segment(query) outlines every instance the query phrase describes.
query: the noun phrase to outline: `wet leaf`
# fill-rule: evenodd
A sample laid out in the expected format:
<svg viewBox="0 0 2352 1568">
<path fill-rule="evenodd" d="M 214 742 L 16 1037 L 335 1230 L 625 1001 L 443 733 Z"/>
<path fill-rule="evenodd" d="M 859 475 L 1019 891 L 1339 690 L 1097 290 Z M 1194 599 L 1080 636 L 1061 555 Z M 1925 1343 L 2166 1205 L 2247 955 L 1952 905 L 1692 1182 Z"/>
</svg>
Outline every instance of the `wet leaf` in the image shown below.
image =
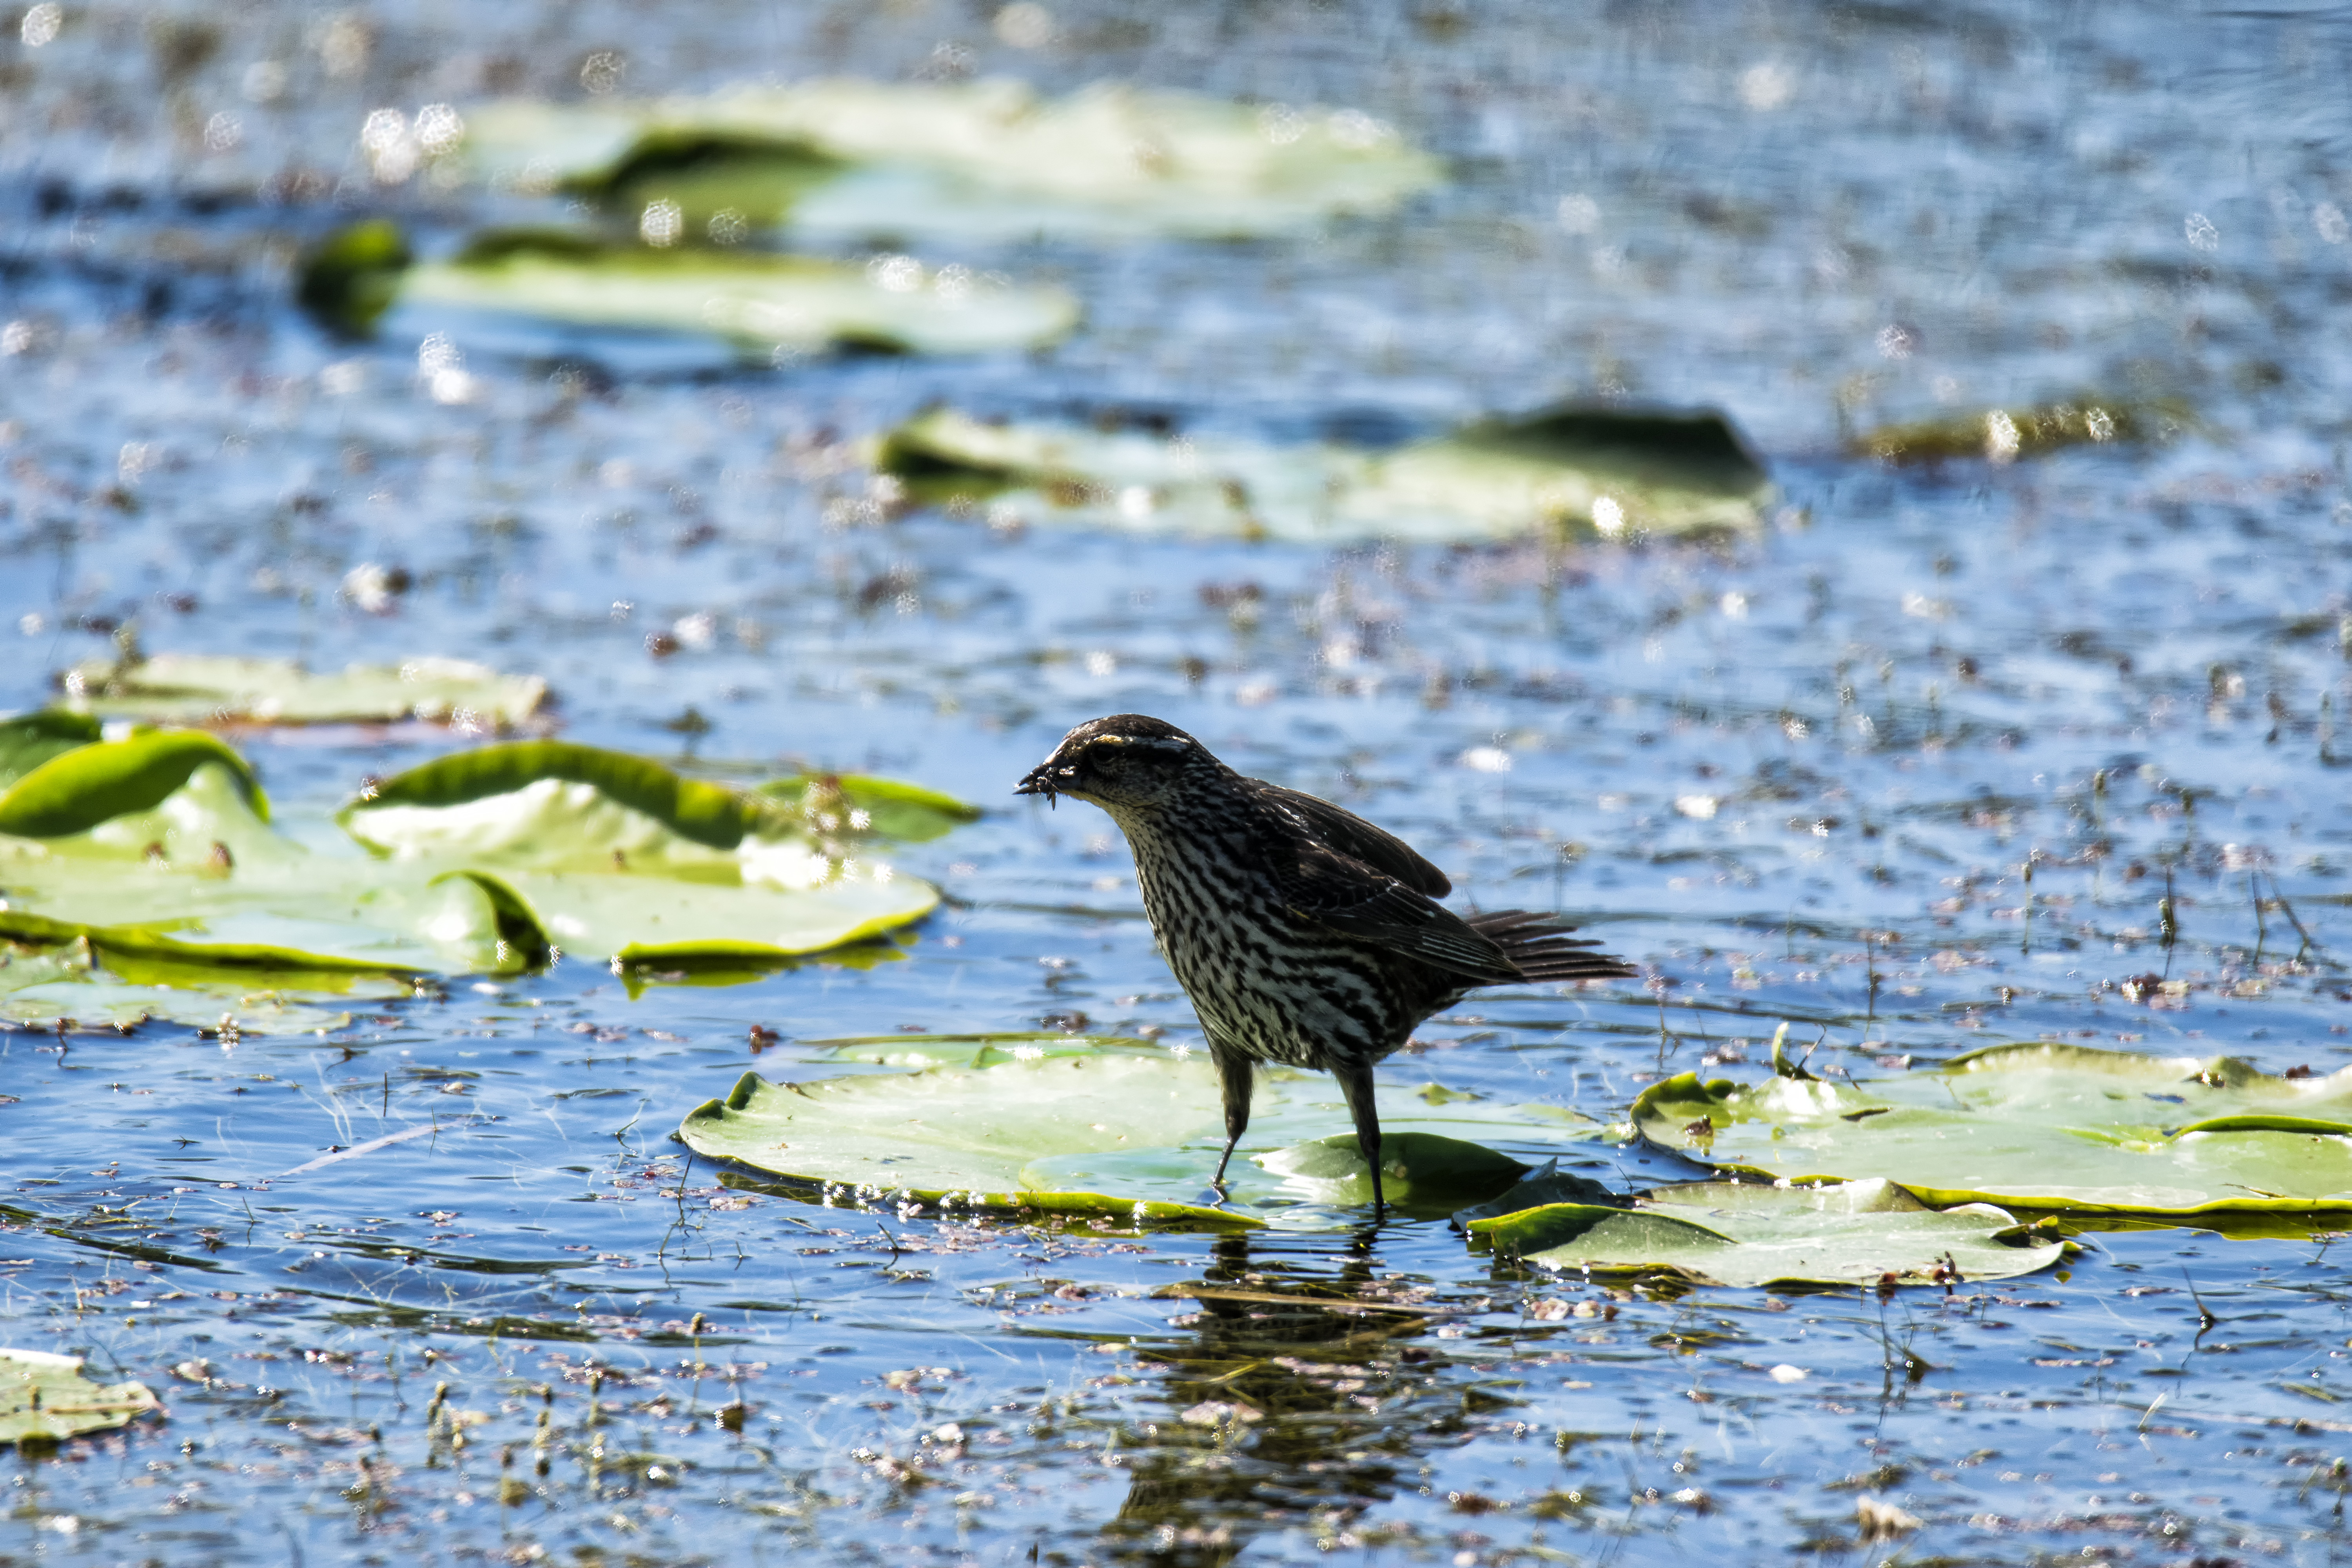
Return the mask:
<svg viewBox="0 0 2352 1568">
<path fill-rule="evenodd" d="M 100 1385 L 83 1375 L 81 1358 L 37 1351 L 0 1348 L 0 1442 L 23 1445 L 42 1440 L 54 1441 L 89 1432 L 121 1427 L 139 1415 L 160 1410 L 159 1403 L 146 1385 L 134 1382 Z"/>
<path fill-rule="evenodd" d="M 1990 1205 L 1970 1204 L 1938 1212 L 1890 1182 L 1873 1180 L 1835 1185 L 1796 1187 L 1724 1183 L 1669 1186 L 1643 1194 L 1631 1209 L 1571 1203 L 1555 1204 L 1468 1224 L 1473 1244 L 1554 1268 L 1619 1272 L 1667 1270 L 1702 1283 L 1748 1288 L 1777 1284 L 1875 1284 L 1891 1275 L 1899 1283 L 2011 1278 L 2050 1266 L 2063 1256 L 2065 1242 L 2033 1234 L 2008 1213 Z"/>
<path fill-rule="evenodd" d="M 509 100 L 469 110 L 464 156 L 483 177 L 534 188 L 555 184 L 600 196 L 633 223 L 649 202 L 675 202 L 688 234 L 712 234 L 712 219 L 847 236 L 931 236 L 1003 240 L 1052 233 L 1101 237 L 1168 234 L 1227 237 L 1292 231 L 1339 214 L 1381 215 L 1442 178 L 1440 163 L 1359 111 L 1240 104 L 1105 83 L 1052 101 L 1013 80 L 995 79 L 962 84 L 816 80 L 779 87 L 746 85 L 703 96 L 574 105 Z"/>
<path fill-rule="evenodd" d="M 295 661 L 204 655 L 164 654 L 133 662 L 94 661 L 77 667 L 66 676 L 76 710 L 103 717 L 129 717 L 156 721 L 263 723 L 390 722 L 409 719 L 509 729 L 537 712 L 547 699 L 546 682 L 539 677 L 505 675 L 470 661 L 434 658 L 412 659 L 396 666 L 348 666 L 339 673 L 310 673 Z"/>
<path fill-rule="evenodd" d="M 899 426 L 879 442 L 873 462 L 926 500 L 987 500 L 992 516 L 1153 532 L 1335 542 L 1381 537 L 1433 541 L 1489 539 L 1569 531 L 1606 537 L 1754 529 L 1772 492 L 1769 477 L 1721 415 L 1560 408 L 1517 420 L 1482 421 L 1440 437 L 1384 450 L 1326 444 L 1273 446 L 1226 438 L 1184 438 L 1058 426 L 986 422 L 939 408 Z"/>
<path fill-rule="evenodd" d="M 1219 1209 L 1208 1184 L 1224 1141 L 1221 1096 L 1209 1062 L 1130 1041 L 1067 1036 L 880 1038 L 837 1045 L 853 1060 L 919 1064 L 916 1069 L 772 1083 L 748 1074 L 726 1101 L 711 1101 L 688 1116 L 681 1133 L 697 1151 L 808 1183 L 938 1204 L 1090 1213 L 1146 1220 L 1326 1226 L 1349 1222 L 1334 1206 L 1370 1199 L 1351 1134 L 1292 1152 L 1287 1147 L 1348 1124 L 1336 1085 L 1324 1075 L 1261 1070 L 1251 1128 L 1230 1171 L 1230 1203 Z M 1418 1206 L 1442 1215 L 1468 1181 L 1489 1192 L 1507 1184 L 1524 1163 L 1467 1139 L 1540 1154 L 1598 1137 L 1600 1125 L 1555 1107 L 1428 1107 L 1406 1089 L 1382 1089 L 1383 1133 L 1405 1157 L 1408 1183 L 1415 1154 L 1424 1155 L 1432 1197 Z M 1297 1166 L 1297 1179 L 1260 1164 Z"/>
<path fill-rule="evenodd" d="M 2262 1073 L 2232 1058 L 2163 1058 L 2044 1043 L 1995 1046 L 1955 1059 L 1941 1069 L 1850 1083 L 1777 1078 L 1749 1087 L 1684 1075 L 1649 1087 L 1633 1107 L 1643 1135 L 1701 1161 L 1793 1178 L 1892 1179 L 1934 1205 L 1982 1200 L 2032 1212 L 2195 1221 L 2230 1229 L 2273 1221 L 2306 1230 L 2326 1215 L 2331 1229 L 2352 1206 L 2352 1068 L 2326 1078 L 2285 1079 Z M 1711 1132 L 1699 1139 L 1689 1129 L 1703 1121 Z"/>
<path fill-rule="evenodd" d="M 453 259 L 420 263 L 399 274 L 393 287 L 397 306 L 515 315 L 580 326 L 717 337 L 745 355 L 766 361 L 780 351 L 801 354 L 839 346 L 923 354 L 976 353 L 1041 347 L 1065 337 L 1079 321 L 1076 300 L 1058 287 L 1017 285 L 958 270 L 926 276 L 919 264 L 867 267 L 810 258 L 617 245 L 558 231 L 503 231 L 482 236 Z"/>
<path fill-rule="evenodd" d="M 175 730 L 146 732 L 118 741 L 99 741 L 57 753 L 22 775 L 0 795 L 0 835 L 28 838 L 50 838 L 83 833 L 110 819 L 152 810 L 182 787 L 199 768 L 212 767 L 229 776 L 255 816 L 267 821 L 268 804 L 249 766 L 239 754 L 216 738 L 200 731 Z"/>
</svg>

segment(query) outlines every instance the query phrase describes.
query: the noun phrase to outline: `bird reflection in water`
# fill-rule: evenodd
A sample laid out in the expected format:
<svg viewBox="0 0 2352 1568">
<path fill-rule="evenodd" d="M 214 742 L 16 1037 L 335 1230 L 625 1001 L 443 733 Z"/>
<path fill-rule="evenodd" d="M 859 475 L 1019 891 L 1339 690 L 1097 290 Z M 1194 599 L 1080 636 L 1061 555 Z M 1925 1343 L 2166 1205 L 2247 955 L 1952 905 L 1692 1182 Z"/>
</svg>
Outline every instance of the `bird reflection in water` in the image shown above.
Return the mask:
<svg viewBox="0 0 2352 1568">
<path fill-rule="evenodd" d="M 1216 1568 L 1235 1560 L 1257 1533 L 1309 1524 L 1334 1547 L 1372 1546 L 1383 1533 L 1355 1529 L 1363 1515 L 1416 1481 L 1423 1455 L 1468 1435 L 1475 1392 L 1444 1377 L 1444 1359 L 1419 1342 L 1431 1329 L 1428 1293 L 1399 1277 L 1383 1278 L 1374 1250 L 1376 1226 L 1355 1231 L 1330 1272 L 1312 1266 L 1328 1253 L 1256 1233 L 1220 1237 L 1203 1279 L 1191 1287 L 1201 1303 L 1188 1339 L 1139 1346 L 1139 1368 L 1163 1370 L 1167 1415 L 1128 1428 L 1130 1491 L 1102 1542 L 1114 1561 L 1177 1568 Z"/>
</svg>

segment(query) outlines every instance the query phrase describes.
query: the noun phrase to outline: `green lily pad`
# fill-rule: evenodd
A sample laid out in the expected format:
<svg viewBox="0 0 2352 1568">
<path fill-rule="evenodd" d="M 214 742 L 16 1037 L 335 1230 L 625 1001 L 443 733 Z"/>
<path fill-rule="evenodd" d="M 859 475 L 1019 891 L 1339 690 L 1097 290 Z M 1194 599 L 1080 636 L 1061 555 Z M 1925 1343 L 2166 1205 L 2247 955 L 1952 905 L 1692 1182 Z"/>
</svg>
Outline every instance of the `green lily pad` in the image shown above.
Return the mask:
<svg viewBox="0 0 2352 1568">
<path fill-rule="evenodd" d="M 60 973 L 27 976 L 26 984 L 170 986 L 202 995 L 183 1008 L 118 996 L 119 1007 L 55 990 L 23 999 L 14 1016 L 189 1016 L 217 1019 L 221 994 L 348 994 L 434 972 L 511 973 L 541 966 L 561 952 L 642 968 L 749 977 L 796 958 L 867 942 L 919 920 L 938 904 L 938 890 L 864 852 L 850 823 L 838 842 L 808 832 L 809 789 L 789 803 L 683 777 L 650 760 L 555 742 L 527 742 L 464 752 L 383 782 L 344 813 L 358 843 L 341 855 L 286 838 L 263 819 L 250 771 L 218 740 L 195 732 L 167 732 L 83 745 L 39 765 L 0 800 L 0 808 L 28 800 L 16 822 L 65 827 L 89 816 L 88 798 L 55 780 L 80 763 L 123 810 L 73 833 L 0 836 L 0 940 L 75 958 Z M 877 798 L 931 815 L 959 804 L 887 781 L 870 781 Z M 160 801 L 139 805 L 182 765 L 186 776 Z"/>
<path fill-rule="evenodd" d="M 337 817 L 353 837 L 375 853 L 397 858 L 466 858 L 473 863 L 518 865 L 551 872 L 580 866 L 610 870 L 616 852 L 624 864 L 713 867 L 728 863 L 748 837 L 796 832 L 797 817 L 760 796 L 683 775 L 647 758 L 563 742 L 538 741 L 490 745 L 455 753 L 369 785 Z"/>
<path fill-rule="evenodd" d="M 956 268 L 931 274 L 904 258 L 869 267 L 813 258 L 618 245 L 561 231 L 501 231 L 481 236 L 453 259 L 418 263 L 394 275 L 371 275 L 370 292 L 347 308 L 335 304 L 328 281 L 306 273 L 301 294 L 323 300 L 331 321 L 351 328 L 383 288 L 396 306 L 494 312 L 587 327 L 715 336 L 746 357 L 761 360 L 844 346 L 919 354 L 978 353 L 1043 347 L 1068 335 L 1080 319 L 1076 298 L 1058 287 L 1018 285 Z"/>
<path fill-rule="evenodd" d="M 47 709 L 0 721 L 0 792 L 4 792 L 28 773 L 55 757 L 101 740 L 102 729 L 96 718 L 58 709 Z"/>
<path fill-rule="evenodd" d="M 2081 445 L 2133 444 L 2170 437 L 2188 427 L 2192 419 L 2185 406 L 2175 403 L 2145 404 L 2098 398 L 2034 407 L 1983 409 L 1874 429 L 1853 439 L 1853 452 L 1899 465 L 1972 458 L 2004 462 Z"/>
<path fill-rule="evenodd" d="M 1851 1082 L 1779 1077 L 1748 1087 L 1685 1074 L 1648 1087 L 1632 1110 L 1643 1135 L 1702 1161 L 1796 1179 L 1889 1179 L 1937 1207 L 1979 1200 L 2030 1212 L 2195 1223 L 2220 1228 L 2342 1228 L 2352 1220 L 2352 1068 L 2316 1079 L 2274 1078 L 2231 1058 L 2163 1058 L 2049 1043 L 1998 1045 L 1955 1059 L 1941 1069 Z"/>
<path fill-rule="evenodd" d="M 778 1085 L 747 1074 L 726 1101 L 710 1101 L 687 1116 L 680 1133 L 695 1150 L 817 1186 L 870 1198 L 905 1196 L 929 1204 L 1096 1214 L 1154 1223 L 1345 1224 L 1331 1205 L 1361 1202 L 1350 1182 L 1362 1174 L 1361 1157 L 1325 1146 L 1272 1162 L 1251 1162 L 1348 1124 L 1337 1087 L 1324 1075 L 1260 1070 L 1251 1128 L 1230 1171 L 1229 1203 L 1216 1207 L 1208 1185 L 1223 1142 L 1222 1103 L 1213 1069 L 1204 1058 L 1127 1041 L 1072 1037 L 917 1037 L 842 1043 L 835 1050 L 856 1059 L 917 1064 L 919 1069 L 863 1073 Z M 1602 1137 L 1606 1129 L 1574 1112 L 1546 1106 L 1428 1107 L 1405 1088 L 1380 1092 L 1384 1133 L 1403 1154 L 1407 1184 L 1417 1156 L 1424 1167 L 1425 1207 L 1437 1214 L 1456 1202 L 1473 1166 L 1488 1192 L 1507 1184 L 1523 1165 L 1491 1144 L 1538 1156 Z"/>
<path fill-rule="evenodd" d="M 1384 1198 L 1412 1210 L 1442 1204 L 1450 1209 L 1486 1199 L 1515 1184 L 1530 1167 L 1484 1145 L 1426 1132 L 1384 1130 L 1381 1140 Z M 1373 1198 L 1370 1164 L 1362 1152 L 1358 1135 L 1350 1131 L 1252 1157 L 1259 1167 L 1310 1192 L 1318 1201 L 1329 1204 L 1368 1203 Z"/>
<path fill-rule="evenodd" d="M 1472 1244 L 1549 1268 L 1616 1273 L 1664 1271 L 1704 1284 L 1747 1288 L 1800 1284 L 1940 1283 L 1951 1279 L 2010 1279 L 2046 1268 L 2064 1256 L 2066 1242 L 2019 1224 L 2014 1215 L 1989 1204 L 1967 1204 L 1938 1212 L 1889 1181 L 1870 1180 L 1831 1185 L 1801 1186 L 1716 1183 L 1668 1186 L 1642 1195 L 1631 1209 L 1566 1202 L 1470 1222 Z"/>
<path fill-rule="evenodd" d="M 216 738 L 199 731 L 147 731 L 119 741 L 98 741 L 58 752 L 17 778 L 0 796 L 0 836 L 44 839 L 82 834 L 112 819 L 151 811 L 181 789 L 200 768 L 209 768 L 230 777 L 254 816 L 266 822 L 268 805 L 249 766 L 238 753 Z"/>
<path fill-rule="evenodd" d="M 51 1443 L 85 1433 L 121 1427 L 142 1415 L 160 1412 L 160 1404 L 147 1386 L 136 1382 L 103 1385 L 83 1376 L 81 1358 L 37 1351 L 0 1348 L 0 1443 Z"/>
<path fill-rule="evenodd" d="M 457 659 L 421 657 L 393 667 L 352 665 L 334 674 L 310 673 L 291 660 L 163 653 L 136 661 L 90 661 L 68 672 L 66 685 L 75 711 L 161 722 L 305 724 L 336 722 L 393 722 L 408 719 L 509 730 L 538 712 L 547 699 L 546 682 L 539 677 L 502 675 L 486 666 Z"/>
<path fill-rule="evenodd" d="M 575 105 L 507 100 L 468 110 L 461 157 L 491 182 L 596 195 L 634 224 L 649 203 L 675 203 L 686 235 L 722 238 L 781 222 L 802 233 L 1007 240 L 1054 233 L 1098 238 L 1165 234 L 1222 237 L 1292 232 L 1340 214 L 1382 215 L 1442 178 L 1440 163 L 1359 111 L 1245 105 L 1106 83 L 1053 101 L 1010 79 L 957 84 L 891 84 L 847 80 L 739 86 L 714 94 Z"/>
<path fill-rule="evenodd" d="M 1106 433 L 1080 426 L 984 422 L 949 409 L 932 409 L 883 437 L 872 460 L 924 500 L 987 500 L 992 516 L 1135 531 L 1326 542 L 1389 538 L 1444 542 L 1570 531 L 1608 538 L 1755 529 L 1773 492 L 1768 475 L 1721 415 L 1559 408 L 1521 419 L 1476 422 L 1444 437 L 1383 451 L 1328 444 L 1271 445 L 1207 437 L 1177 439 L 1130 431 Z"/>
</svg>

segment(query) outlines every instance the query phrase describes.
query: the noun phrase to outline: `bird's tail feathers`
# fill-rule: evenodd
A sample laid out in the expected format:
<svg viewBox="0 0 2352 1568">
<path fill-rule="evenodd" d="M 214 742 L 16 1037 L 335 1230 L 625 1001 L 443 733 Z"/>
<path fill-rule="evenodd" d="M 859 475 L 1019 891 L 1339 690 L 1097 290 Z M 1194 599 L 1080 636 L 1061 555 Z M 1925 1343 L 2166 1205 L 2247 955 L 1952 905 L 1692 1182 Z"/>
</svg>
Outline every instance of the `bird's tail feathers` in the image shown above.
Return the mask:
<svg viewBox="0 0 2352 1568">
<path fill-rule="evenodd" d="M 1574 929 L 1549 913 L 1514 910 L 1469 917 L 1470 927 L 1496 944 L 1529 982 L 1552 982 L 1636 977 L 1638 971 L 1619 957 L 1591 951 L 1600 944 L 1591 939 L 1572 939 L 1563 934 Z"/>
</svg>

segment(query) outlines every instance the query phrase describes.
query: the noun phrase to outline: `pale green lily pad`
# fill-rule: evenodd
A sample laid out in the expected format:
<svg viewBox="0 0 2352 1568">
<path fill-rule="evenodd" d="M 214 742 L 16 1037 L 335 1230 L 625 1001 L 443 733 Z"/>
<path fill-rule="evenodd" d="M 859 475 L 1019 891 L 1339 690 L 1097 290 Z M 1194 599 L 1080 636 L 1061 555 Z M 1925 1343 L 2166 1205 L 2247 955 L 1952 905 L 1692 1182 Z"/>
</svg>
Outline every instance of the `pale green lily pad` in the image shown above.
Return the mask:
<svg viewBox="0 0 2352 1568">
<path fill-rule="evenodd" d="M 53 1442 L 86 1433 L 121 1427 L 142 1415 L 161 1412 L 160 1403 L 147 1386 L 136 1382 L 103 1385 L 83 1376 L 81 1358 L 37 1351 L 0 1348 L 0 1443 Z"/>
<path fill-rule="evenodd" d="M 1996 1046 L 1957 1058 L 1941 1069 L 1847 1082 L 1780 1077 L 1748 1087 L 1685 1074 L 1648 1087 L 1633 1104 L 1634 1123 L 1645 1137 L 1704 1161 L 1792 1178 L 1887 1178 L 1937 1206 L 1979 1200 L 2030 1211 L 2210 1225 L 2217 1228 L 2342 1228 L 2352 1220 L 2352 1068 L 2324 1078 L 2292 1079 L 2267 1075 L 2231 1058 L 2163 1058 L 2039 1042 Z"/>
<path fill-rule="evenodd" d="M 961 84 L 816 80 L 783 86 L 742 85 L 708 95 L 572 105 L 506 100 L 468 109 L 461 156 L 483 178 L 535 191 L 563 187 L 602 195 L 634 224 L 650 203 L 675 203 L 686 236 L 721 238 L 780 222 L 801 233 L 1008 240 L 1051 233 L 1099 238 L 1166 234 L 1223 237 L 1291 232 L 1340 214 L 1383 215 L 1442 178 L 1441 163 L 1360 111 L 1240 104 L 1105 83 L 1054 101 L 1002 79 Z"/>
<path fill-rule="evenodd" d="M 305 296 L 319 295 L 322 314 L 350 330 L 362 330 L 374 319 L 365 311 L 394 307 L 481 311 L 585 327 L 687 334 L 719 339 L 744 357 L 763 361 L 844 346 L 916 354 L 965 354 L 1037 349 L 1066 337 L 1080 320 L 1076 299 L 1057 286 L 1024 285 L 956 268 L 931 273 L 908 258 L 889 258 L 869 266 L 762 253 L 614 245 L 560 232 L 508 232 L 484 236 L 452 259 L 417 263 L 402 271 L 364 274 L 365 289 L 339 301 L 319 276 L 305 277 Z"/>
<path fill-rule="evenodd" d="M 509 730 L 540 710 L 547 700 L 547 684 L 540 677 L 505 675 L 475 662 L 424 657 L 392 666 L 351 665 L 335 673 L 310 673 L 292 660 L 162 653 L 138 661 L 89 661 L 68 671 L 65 684 L 73 710 L 106 718 L 127 717 L 163 722 L 306 724 L 337 722 L 393 722 L 408 719 Z"/>
<path fill-rule="evenodd" d="M 288 999 L 277 992 L 248 993 L 220 986 L 133 985 L 100 981 L 56 981 L 0 992 L 0 1017 L 47 1029 L 66 1024 L 128 1028 L 151 1021 L 215 1029 L 232 1024 L 236 1033 L 278 1036 L 329 1033 L 351 1025 L 352 1013 Z M 385 995 L 408 995 L 406 985 L 386 987 Z M 5 983 L 6 972 L 0 969 L 0 983 Z"/>
<path fill-rule="evenodd" d="M 658 965 L 772 960 L 808 955 L 877 938 L 919 921 L 938 907 L 940 892 L 926 881 L 880 867 L 838 873 L 822 884 L 788 889 L 757 884 L 728 886 L 674 879 L 626 875 L 512 873 L 506 879 L 535 911 L 557 948 L 578 956 Z"/>
<path fill-rule="evenodd" d="M 1116 1039 L 919 1037 L 844 1043 L 835 1048 L 856 1059 L 937 1064 L 917 1070 L 834 1076 L 781 1085 L 747 1074 L 726 1101 L 711 1101 L 687 1116 L 680 1133 L 697 1152 L 861 1197 L 908 1196 L 929 1204 L 1091 1213 L 1141 1220 L 1232 1223 L 1347 1223 L 1332 1205 L 1357 1202 L 1344 1169 L 1296 1179 L 1251 1161 L 1349 1125 L 1337 1086 L 1324 1075 L 1260 1070 L 1251 1127 L 1229 1172 L 1230 1202 L 1217 1208 L 1208 1184 L 1223 1142 L 1222 1103 L 1213 1069 L 1205 1058 Z M 1506 1185 L 1521 1166 L 1491 1146 L 1539 1155 L 1601 1138 L 1606 1129 L 1574 1112 L 1546 1106 L 1430 1107 L 1401 1087 L 1379 1094 L 1385 1136 L 1429 1155 L 1436 1213 L 1459 1201 L 1460 1173 L 1472 1161 L 1456 1142 L 1477 1141 L 1476 1161 L 1497 1173 L 1486 1190 Z M 1306 1166 L 1330 1156 L 1326 1151 L 1297 1157 Z"/>
<path fill-rule="evenodd" d="M 1560 1203 L 1469 1223 L 1473 1244 L 1548 1268 L 1601 1272 L 1669 1272 L 1702 1284 L 1746 1288 L 1779 1285 L 1923 1284 L 2018 1277 L 2051 1266 L 2065 1255 L 2065 1241 L 2019 1224 L 2015 1216 L 1990 1204 L 1967 1204 L 1938 1212 L 1889 1181 L 1871 1180 L 1832 1185 L 1785 1186 L 1712 1182 L 1664 1187 L 1642 1195 L 1631 1208 Z"/>
<path fill-rule="evenodd" d="M 877 468 L 899 478 L 918 499 L 985 500 L 992 518 L 1159 533 L 1329 542 L 1383 538 L 1443 542 L 1575 532 L 1611 539 L 1756 529 L 1773 493 L 1769 477 L 1722 416 L 1560 408 L 1521 419 L 1478 422 L 1444 437 L 1383 451 L 1328 444 L 1269 445 L 1232 438 L 1182 438 L 1066 426 L 983 422 L 950 409 L 931 409 L 883 437 L 873 457 Z"/>
</svg>

